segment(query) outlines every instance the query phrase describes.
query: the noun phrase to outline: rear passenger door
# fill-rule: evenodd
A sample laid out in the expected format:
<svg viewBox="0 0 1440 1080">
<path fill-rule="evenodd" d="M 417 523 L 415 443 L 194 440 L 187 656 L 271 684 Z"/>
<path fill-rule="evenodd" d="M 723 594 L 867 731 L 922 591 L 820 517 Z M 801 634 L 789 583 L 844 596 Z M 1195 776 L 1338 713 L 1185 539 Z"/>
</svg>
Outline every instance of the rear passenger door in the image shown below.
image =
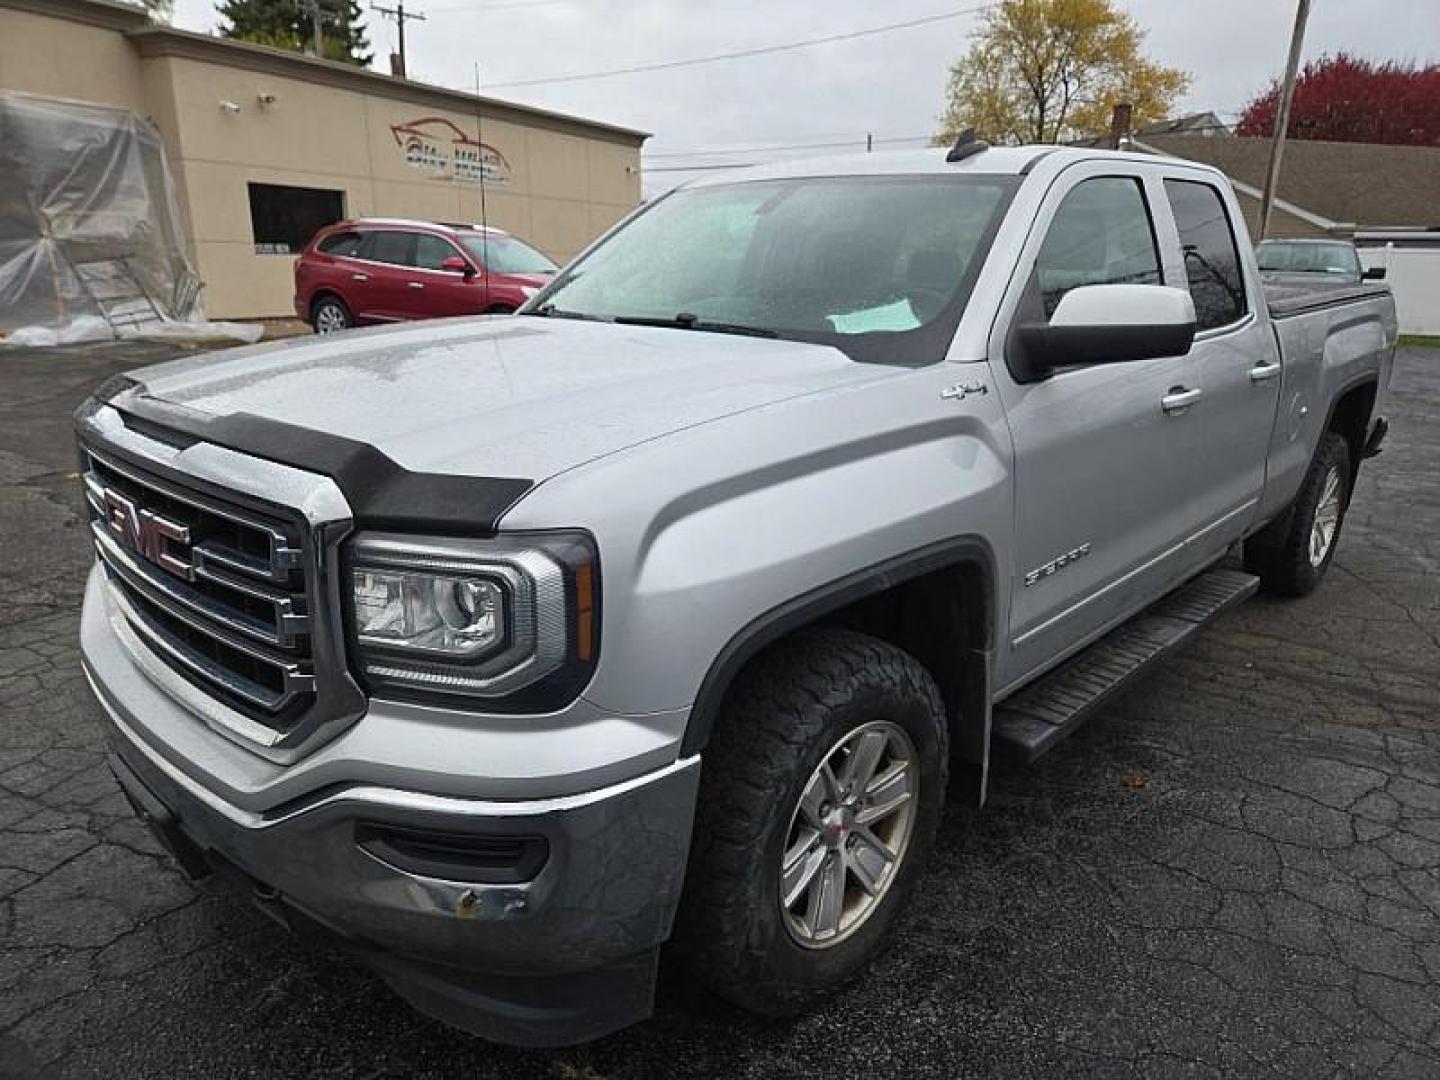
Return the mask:
<svg viewBox="0 0 1440 1080">
<path fill-rule="evenodd" d="M 1195 418 L 1192 409 L 1166 411 L 1161 400 L 1194 387 L 1199 376 L 1189 355 L 1059 369 L 1041 382 L 1017 381 L 1013 362 L 992 363 L 1007 412 L 1014 448 L 1015 547 L 1008 641 L 997 666 L 997 684 L 1002 691 L 1064 657 L 1162 593 L 1185 575 L 1184 542 L 1197 523 L 1189 497 Z M 991 338 L 990 357 L 1005 355 L 1012 325 L 1049 319 L 1065 292 L 1080 285 L 1162 284 L 1162 262 L 1152 209 L 1158 178 L 1116 174 L 1113 162 L 1094 162 L 1066 169 L 1050 190 L 1022 254 Z"/>
<path fill-rule="evenodd" d="M 1268 327 L 1254 312 L 1257 282 L 1249 281 L 1239 245 L 1249 242 L 1218 185 L 1199 177 L 1166 176 L 1163 187 L 1182 253 L 1184 278 L 1171 283 L 1188 287 L 1196 308 L 1197 326 L 1192 355 L 1203 396 L 1194 409 L 1199 441 L 1193 464 L 1192 495 L 1200 511 L 1192 561 L 1204 561 L 1223 552 L 1253 521 L 1264 485 L 1268 448 L 1277 410 L 1281 380 L 1280 355 Z"/>
<path fill-rule="evenodd" d="M 382 229 L 371 232 L 360 254 L 367 264 L 357 269 L 355 284 L 360 291 L 361 314 L 366 318 L 389 321 L 405 318 L 409 299 L 407 287 L 414 251 L 416 234 L 400 230 Z"/>
</svg>

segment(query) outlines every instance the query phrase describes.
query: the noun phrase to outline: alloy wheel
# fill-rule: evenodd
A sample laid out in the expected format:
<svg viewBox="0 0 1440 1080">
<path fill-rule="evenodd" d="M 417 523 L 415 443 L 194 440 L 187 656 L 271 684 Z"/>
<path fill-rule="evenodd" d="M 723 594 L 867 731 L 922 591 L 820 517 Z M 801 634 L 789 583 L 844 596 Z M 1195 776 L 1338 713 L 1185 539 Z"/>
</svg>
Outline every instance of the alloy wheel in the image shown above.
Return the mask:
<svg viewBox="0 0 1440 1080">
<path fill-rule="evenodd" d="M 329 302 L 324 302 L 316 309 L 315 318 L 315 331 L 319 334 L 328 334 L 348 328 L 349 323 L 346 313 L 336 304 Z"/>
<path fill-rule="evenodd" d="M 1323 564 L 1333 545 L 1339 526 L 1342 504 L 1342 492 L 1343 482 L 1338 466 L 1332 466 L 1326 474 L 1319 503 L 1313 519 L 1309 547 L 1309 559 L 1312 567 L 1318 568 Z"/>
<path fill-rule="evenodd" d="M 806 783 L 791 818 L 779 872 L 779 893 L 784 923 L 794 941 L 806 948 L 828 948 L 850 936 L 873 914 L 896 877 L 913 831 L 919 780 L 919 759 L 912 740 L 898 724 L 884 720 L 869 722 L 849 732 L 830 749 Z"/>
</svg>

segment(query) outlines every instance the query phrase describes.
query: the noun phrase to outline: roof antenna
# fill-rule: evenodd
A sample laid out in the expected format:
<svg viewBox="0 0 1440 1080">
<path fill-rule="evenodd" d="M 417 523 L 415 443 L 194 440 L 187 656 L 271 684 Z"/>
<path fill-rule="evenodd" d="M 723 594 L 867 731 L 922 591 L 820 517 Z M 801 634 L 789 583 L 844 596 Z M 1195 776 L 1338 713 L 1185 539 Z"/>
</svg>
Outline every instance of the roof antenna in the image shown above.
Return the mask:
<svg viewBox="0 0 1440 1080">
<path fill-rule="evenodd" d="M 989 144 L 977 138 L 977 130 L 973 127 L 968 127 L 961 132 L 946 156 L 946 163 L 956 163 L 981 152 L 989 148 Z"/>
<path fill-rule="evenodd" d="M 479 179 L 480 209 L 481 215 L 481 246 L 482 250 L 484 297 L 486 310 L 490 305 L 490 262 L 488 256 L 488 221 L 486 203 L 486 179 L 487 163 L 483 132 L 480 65 L 475 62 L 475 117 L 477 128 Z"/>
</svg>

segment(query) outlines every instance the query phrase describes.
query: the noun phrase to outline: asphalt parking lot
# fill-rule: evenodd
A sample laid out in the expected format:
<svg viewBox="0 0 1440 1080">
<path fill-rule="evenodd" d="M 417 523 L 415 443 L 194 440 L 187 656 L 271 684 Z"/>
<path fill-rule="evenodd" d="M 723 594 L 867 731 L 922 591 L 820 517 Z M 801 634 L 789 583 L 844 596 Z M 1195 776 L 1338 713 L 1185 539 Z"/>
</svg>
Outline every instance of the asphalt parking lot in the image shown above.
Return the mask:
<svg viewBox="0 0 1440 1080">
<path fill-rule="evenodd" d="M 932 866 L 896 944 L 863 980 L 796 1023 L 759 1023 L 703 997 L 670 972 L 655 1020 L 585 1048 L 535 1054 L 488 1046 L 417 1016 L 349 958 L 295 942 L 242 902 L 187 883 L 136 823 L 105 768 L 97 714 L 81 675 L 75 640 L 83 573 L 90 560 L 80 523 L 68 414 L 94 384 L 139 362 L 138 350 L 0 351 L 0 932 L 0 1077 L 355 1077 L 546 1077 L 564 1080 L 677 1076 L 1440 1076 L 1440 349 L 1404 349 L 1392 386 L 1388 450 L 1365 468 L 1333 571 L 1318 594 L 1296 603 L 1258 599 L 1245 604 L 1035 768 L 1000 771 L 983 814 L 952 807 Z"/>
</svg>

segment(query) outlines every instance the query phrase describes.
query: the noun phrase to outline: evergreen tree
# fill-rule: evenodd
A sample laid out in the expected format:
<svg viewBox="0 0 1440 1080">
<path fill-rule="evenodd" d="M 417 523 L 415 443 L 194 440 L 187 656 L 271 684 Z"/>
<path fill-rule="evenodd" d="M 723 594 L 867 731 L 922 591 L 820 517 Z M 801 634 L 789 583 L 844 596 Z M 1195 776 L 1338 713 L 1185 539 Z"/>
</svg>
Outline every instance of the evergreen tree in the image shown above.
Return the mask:
<svg viewBox="0 0 1440 1080">
<path fill-rule="evenodd" d="M 223 0 L 215 8 L 223 20 L 220 33 L 227 38 L 298 52 L 312 51 L 313 29 L 310 5 L 305 0 Z M 322 43 L 324 58 L 368 67 L 372 57 L 359 4 L 353 0 L 318 0 L 322 15 Z"/>
</svg>

